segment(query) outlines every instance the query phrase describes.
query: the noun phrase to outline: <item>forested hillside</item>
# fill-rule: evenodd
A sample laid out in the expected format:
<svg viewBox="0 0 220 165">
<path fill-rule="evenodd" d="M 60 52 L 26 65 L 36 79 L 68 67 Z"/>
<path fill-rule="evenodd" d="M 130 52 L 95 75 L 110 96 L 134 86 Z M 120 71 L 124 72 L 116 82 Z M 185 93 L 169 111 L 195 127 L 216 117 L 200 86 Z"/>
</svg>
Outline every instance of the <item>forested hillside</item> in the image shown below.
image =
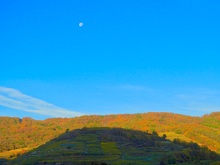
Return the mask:
<svg viewBox="0 0 220 165">
<path fill-rule="evenodd" d="M 146 132 L 151 133 L 155 131 L 162 135 L 162 134 L 166 134 L 167 138 L 173 139 L 177 137 L 187 141 L 193 141 L 197 143 L 202 146 L 206 146 L 210 149 L 219 153 L 220 153 L 220 112 L 216 112 L 208 115 L 204 115 L 203 117 L 194 117 L 176 114 L 168 113 L 155 113 L 133 114 L 121 114 L 117 115 L 97 116 L 85 116 L 73 118 L 54 118 L 43 120 L 36 120 L 29 118 L 23 118 L 23 119 L 7 117 L 0 117 L 0 152 L 24 148 L 33 148 L 43 144 L 57 137 L 63 133 L 76 129 L 85 127 L 89 128 L 94 127 L 115 127 L 136 130 L 140 130 Z"/>
<path fill-rule="evenodd" d="M 192 142 L 187 143 L 176 139 L 174 142 L 167 140 L 165 136 L 159 137 L 156 132 L 150 134 L 145 132 L 119 128 L 106 128 L 102 127 L 100 128 L 86 128 L 78 129 L 65 133 L 45 144 L 13 160 L 6 163 L 8 165 L 25 165 L 30 164 L 41 165 L 45 164 L 50 165 L 60 164 L 64 165 L 68 165 L 72 164 L 77 165 L 120 165 L 122 164 L 127 165 L 131 164 L 140 165 L 156 165 L 187 164 L 206 164 L 219 163 L 220 156 L 206 147 L 201 147 L 197 144 Z"/>
</svg>

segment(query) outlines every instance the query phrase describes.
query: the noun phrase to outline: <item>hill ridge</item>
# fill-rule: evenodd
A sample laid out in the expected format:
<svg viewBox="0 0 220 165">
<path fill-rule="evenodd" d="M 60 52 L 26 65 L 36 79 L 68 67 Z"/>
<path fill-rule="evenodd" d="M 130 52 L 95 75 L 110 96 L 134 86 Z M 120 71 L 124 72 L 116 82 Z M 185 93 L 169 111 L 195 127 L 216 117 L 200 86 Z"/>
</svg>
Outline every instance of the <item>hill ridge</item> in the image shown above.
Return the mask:
<svg viewBox="0 0 220 165">
<path fill-rule="evenodd" d="M 0 117 L 0 142 L 0 158 L 1 156 L 1 152 L 6 152 L 6 151 L 24 148 L 34 148 L 40 145 L 44 144 L 52 139 L 57 137 L 68 130 L 70 131 L 81 128 L 86 127 L 118 127 L 126 129 L 138 130 L 150 133 L 157 131 L 161 135 L 166 132 L 167 138 L 172 140 L 177 137 L 183 140 L 189 141 L 193 141 L 203 146 L 206 146 L 210 149 L 219 153 L 220 153 L 220 112 L 214 112 L 210 114 L 205 115 L 201 117 L 194 117 L 183 115 L 171 113 L 167 113 L 149 112 L 151 113 L 133 114 L 124 114 L 112 115 L 100 116 L 96 115 L 88 116 L 84 116 L 72 118 L 52 118 L 44 120 L 35 120 L 31 118 L 26 117 L 21 120 L 20 118 L 6 117 Z"/>
<path fill-rule="evenodd" d="M 86 128 L 84 128 L 71 131 L 67 131 L 63 134 L 47 143 L 39 147 L 8 163 L 21 165 L 30 164 L 37 164 L 35 165 L 45 164 L 49 165 L 58 164 L 66 165 L 71 164 L 83 165 L 92 164 L 100 165 L 115 164 L 128 164 L 145 165 L 147 164 L 152 165 L 156 165 L 186 163 L 208 163 L 215 162 L 220 159 L 220 156 L 205 147 L 199 147 L 199 145 L 191 142 L 189 143 L 183 142 L 177 139 L 173 142 L 166 140 L 166 136 L 160 137 L 158 135 L 155 131 L 151 134 L 146 132 L 119 128 L 107 128 L 102 127 Z"/>
</svg>

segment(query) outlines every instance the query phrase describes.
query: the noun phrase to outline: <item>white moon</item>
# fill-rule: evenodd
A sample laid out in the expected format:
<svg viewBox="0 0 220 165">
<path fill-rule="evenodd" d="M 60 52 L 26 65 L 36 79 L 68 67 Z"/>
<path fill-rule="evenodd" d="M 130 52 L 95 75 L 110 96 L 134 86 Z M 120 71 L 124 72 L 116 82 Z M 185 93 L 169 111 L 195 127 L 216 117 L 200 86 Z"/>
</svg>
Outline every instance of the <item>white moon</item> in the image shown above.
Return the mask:
<svg viewBox="0 0 220 165">
<path fill-rule="evenodd" d="M 79 25 L 79 27 L 82 27 L 83 26 L 83 22 L 80 22 Z"/>
</svg>

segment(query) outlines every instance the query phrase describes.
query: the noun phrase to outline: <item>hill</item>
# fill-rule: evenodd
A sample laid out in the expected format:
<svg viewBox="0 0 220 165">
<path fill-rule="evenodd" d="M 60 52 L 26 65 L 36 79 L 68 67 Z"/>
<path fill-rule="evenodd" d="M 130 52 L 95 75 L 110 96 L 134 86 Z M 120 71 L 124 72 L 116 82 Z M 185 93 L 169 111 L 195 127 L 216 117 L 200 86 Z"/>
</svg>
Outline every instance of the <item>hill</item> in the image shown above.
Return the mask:
<svg viewBox="0 0 220 165">
<path fill-rule="evenodd" d="M 99 165 L 116 164 L 120 165 L 122 164 L 159 165 L 172 164 L 185 163 L 189 164 L 210 163 L 220 160 L 220 156 L 205 147 L 200 147 L 195 143 L 187 143 L 176 140 L 173 142 L 165 140 L 165 136 L 159 137 L 156 132 L 151 134 L 141 131 L 128 130 L 119 128 L 82 128 L 84 129 L 79 129 L 69 132 L 67 132 L 34 150 L 31 151 L 12 161 L 8 162 L 8 164 L 33 164 L 37 165 L 44 164 L 50 165 L 57 164 L 67 165 L 68 164 L 75 164 L 80 165 L 93 164 Z"/>
<path fill-rule="evenodd" d="M 192 141 L 197 143 L 201 146 L 207 146 L 211 150 L 220 153 L 220 112 L 216 112 L 200 117 L 194 117 L 177 114 L 167 113 L 155 113 L 111 115 L 103 116 L 85 116 L 73 118 L 54 118 L 43 120 L 36 120 L 29 118 L 22 118 L 24 119 L 5 117 L 0 117 L 0 158 L 7 158 L 7 159 L 16 157 L 30 150 L 48 142 L 66 132 L 85 127 L 89 128 L 98 127 L 107 127 L 112 128 L 116 127 L 125 129 L 138 130 L 150 133 L 154 131 L 158 132 L 161 136 L 166 133 L 167 139 L 172 139 L 179 138 L 184 141 Z"/>
</svg>

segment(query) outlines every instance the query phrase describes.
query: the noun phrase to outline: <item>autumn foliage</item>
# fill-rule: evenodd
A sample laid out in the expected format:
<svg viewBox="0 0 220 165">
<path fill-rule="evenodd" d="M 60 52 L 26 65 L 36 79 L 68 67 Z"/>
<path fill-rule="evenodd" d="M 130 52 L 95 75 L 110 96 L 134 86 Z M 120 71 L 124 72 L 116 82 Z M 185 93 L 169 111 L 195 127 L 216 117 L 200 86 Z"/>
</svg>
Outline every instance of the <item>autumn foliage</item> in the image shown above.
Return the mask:
<svg viewBox="0 0 220 165">
<path fill-rule="evenodd" d="M 54 118 L 43 120 L 36 120 L 29 118 L 22 118 L 0 117 L 0 152 L 23 148 L 33 148 L 43 144 L 60 135 L 65 132 L 85 127 L 115 127 L 135 130 L 139 130 L 151 133 L 155 131 L 159 133 L 170 132 L 175 132 L 176 134 L 180 134 L 186 137 L 202 146 L 206 146 L 210 149 L 219 153 L 220 153 L 220 112 L 216 112 L 208 115 L 204 115 L 203 117 L 194 117 L 176 114 L 168 113 L 154 113 L 132 114 L 106 115 L 108 116 L 86 116 L 71 118 Z"/>
</svg>

